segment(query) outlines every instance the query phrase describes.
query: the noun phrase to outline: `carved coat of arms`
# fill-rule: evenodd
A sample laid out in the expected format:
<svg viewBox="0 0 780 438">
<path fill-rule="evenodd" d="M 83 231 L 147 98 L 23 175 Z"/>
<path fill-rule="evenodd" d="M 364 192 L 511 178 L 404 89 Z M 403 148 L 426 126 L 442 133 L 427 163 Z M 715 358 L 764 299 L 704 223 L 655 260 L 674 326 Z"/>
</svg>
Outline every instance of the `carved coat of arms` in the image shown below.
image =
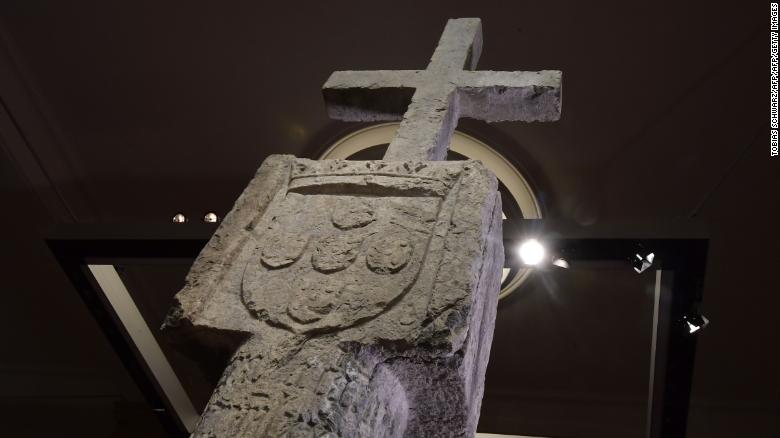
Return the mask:
<svg viewBox="0 0 780 438">
<path fill-rule="evenodd" d="M 266 221 L 257 230 L 254 252 L 244 271 L 242 283 L 242 298 L 247 309 L 262 321 L 300 333 L 326 332 L 346 328 L 376 316 L 390 307 L 415 285 L 426 257 L 435 229 L 448 226 L 451 213 L 445 203 L 452 182 L 457 175 L 444 172 L 427 177 L 428 186 L 419 182 L 427 179 L 422 169 L 403 169 L 407 174 L 390 169 L 383 174 L 381 169 L 366 168 L 363 174 L 353 168 L 345 174 L 343 168 L 311 171 L 306 165 L 295 168 L 286 192 L 278 196 L 265 214 Z M 377 191 L 378 186 L 383 196 L 366 194 Z M 415 172 L 413 185 L 408 174 Z"/>
</svg>

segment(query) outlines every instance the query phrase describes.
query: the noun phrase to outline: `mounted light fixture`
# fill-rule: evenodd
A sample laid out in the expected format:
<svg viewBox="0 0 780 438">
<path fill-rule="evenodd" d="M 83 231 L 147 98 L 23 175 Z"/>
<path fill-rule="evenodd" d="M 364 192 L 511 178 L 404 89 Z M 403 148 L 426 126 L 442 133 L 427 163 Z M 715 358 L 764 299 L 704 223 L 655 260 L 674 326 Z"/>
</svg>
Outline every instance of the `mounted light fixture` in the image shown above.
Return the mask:
<svg viewBox="0 0 780 438">
<path fill-rule="evenodd" d="M 188 220 L 186 216 L 183 213 L 179 212 L 172 217 L 172 222 L 178 224 L 186 223 Z"/>
<path fill-rule="evenodd" d="M 209 212 L 204 215 L 203 221 L 207 223 L 216 223 L 219 221 L 219 217 L 216 213 L 212 212 Z"/>
<path fill-rule="evenodd" d="M 685 316 L 684 321 L 689 334 L 693 334 L 704 328 L 709 324 L 709 320 L 703 315 L 697 313 Z"/>
<path fill-rule="evenodd" d="M 640 274 L 652 266 L 653 262 L 655 258 L 655 254 L 645 249 L 642 245 L 638 245 L 637 249 L 635 253 L 631 258 L 631 261 L 634 271 Z"/>
<path fill-rule="evenodd" d="M 545 247 L 537 240 L 532 238 L 524 241 L 521 244 L 518 248 L 518 253 L 523 264 L 530 266 L 534 266 L 539 264 L 544 260 L 546 252 Z"/>
</svg>

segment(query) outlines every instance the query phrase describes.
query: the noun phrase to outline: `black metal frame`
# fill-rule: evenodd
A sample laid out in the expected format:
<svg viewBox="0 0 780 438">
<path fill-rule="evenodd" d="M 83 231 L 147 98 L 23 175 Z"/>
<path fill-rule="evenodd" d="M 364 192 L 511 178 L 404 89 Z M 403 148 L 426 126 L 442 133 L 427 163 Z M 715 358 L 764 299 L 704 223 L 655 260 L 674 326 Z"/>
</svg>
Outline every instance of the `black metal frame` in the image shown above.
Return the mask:
<svg viewBox="0 0 780 438">
<path fill-rule="evenodd" d="M 132 378 L 136 383 L 155 414 L 171 437 L 189 437 L 188 433 L 171 406 L 167 398 L 112 308 L 86 268 L 87 264 L 113 264 L 164 263 L 184 259 L 193 260 L 208 241 L 216 228 L 216 225 L 194 224 L 167 224 L 163 226 L 117 226 L 95 225 L 71 225 L 59 227 L 50 234 L 46 242 L 75 288 L 108 339 Z"/>
<path fill-rule="evenodd" d="M 708 240 L 690 224 L 661 227 L 582 226 L 548 220 L 522 220 L 505 222 L 506 256 L 510 260 L 516 257 L 512 248 L 525 238 L 534 237 L 544 242 L 549 252 L 559 255 L 574 263 L 579 260 L 626 260 L 626 269 L 632 269 L 629 261 L 639 244 L 655 253 L 654 265 L 648 271 L 660 270 L 672 276 L 665 275 L 656 331 L 658 349 L 651 365 L 654 372 L 648 432 L 648 437 L 685 437 L 697 337 L 687 331 L 684 317 L 697 313 L 702 299 Z M 125 366 L 171 436 L 180 437 L 188 435 L 150 371 L 86 268 L 87 264 L 104 264 L 163 263 L 178 259 L 194 259 L 216 229 L 214 224 L 167 224 L 162 226 L 118 226 L 74 225 L 58 228 L 46 240 L 63 269 L 109 340 Z"/>
<path fill-rule="evenodd" d="M 643 226 L 609 225 L 605 224 L 585 226 L 559 221 L 542 219 L 505 222 L 505 254 L 508 260 L 516 259 L 515 245 L 527 238 L 535 238 L 542 241 L 548 252 L 572 262 L 572 268 L 576 268 L 576 261 L 599 261 L 610 260 L 625 261 L 627 269 L 632 269 L 631 261 L 639 246 L 655 253 L 654 264 L 643 275 L 659 270 L 663 272 L 656 330 L 656 350 L 651 368 L 654 374 L 647 434 L 651 438 L 681 438 L 685 436 L 694 367 L 697 336 L 688 331 L 686 316 L 698 314 L 702 302 L 708 244 L 706 234 L 701 227 L 690 221 L 667 224 L 654 224 Z"/>
</svg>

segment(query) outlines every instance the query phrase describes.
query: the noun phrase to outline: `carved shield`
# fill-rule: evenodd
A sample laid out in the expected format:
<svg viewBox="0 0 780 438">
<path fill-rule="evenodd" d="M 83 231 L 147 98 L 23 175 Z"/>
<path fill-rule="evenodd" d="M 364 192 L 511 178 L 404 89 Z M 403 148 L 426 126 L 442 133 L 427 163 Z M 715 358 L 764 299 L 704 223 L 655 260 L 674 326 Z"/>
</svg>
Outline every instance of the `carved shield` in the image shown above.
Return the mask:
<svg viewBox="0 0 780 438">
<path fill-rule="evenodd" d="M 247 309 L 258 318 L 272 325 L 284 327 L 298 333 L 334 331 L 348 327 L 377 316 L 398 301 L 416 283 L 437 224 L 447 227 L 448 215 L 442 208 L 449 186 L 439 181 L 425 180 L 421 190 L 419 178 L 367 175 L 318 175 L 309 177 L 299 168 L 301 175 L 292 178 L 284 193 L 278 195 L 264 216 L 264 222 L 257 230 L 253 255 L 244 272 L 242 283 L 242 298 Z"/>
</svg>

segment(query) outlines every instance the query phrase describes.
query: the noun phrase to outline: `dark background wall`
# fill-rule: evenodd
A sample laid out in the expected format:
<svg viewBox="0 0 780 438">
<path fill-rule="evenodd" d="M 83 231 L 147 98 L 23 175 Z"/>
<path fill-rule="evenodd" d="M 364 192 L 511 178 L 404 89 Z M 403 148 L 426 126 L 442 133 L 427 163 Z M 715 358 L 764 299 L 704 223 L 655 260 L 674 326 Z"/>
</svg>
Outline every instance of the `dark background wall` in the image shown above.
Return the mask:
<svg viewBox="0 0 780 438">
<path fill-rule="evenodd" d="M 424 68 L 447 18 L 477 15 L 483 19 L 485 43 L 479 69 L 508 70 L 560 69 L 564 71 L 563 117 L 551 124 L 502 123 L 489 126 L 473 120 L 461 123 L 464 130 L 493 144 L 530 176 L 549 216 L 588 223 L 665 221 L 696 216 L 712 236 L 703 311 L 713 322 L 700 336 L 693 390 L 689 436 L 780 437 L 780 332 L 777 269 L 779 160 L 768 155 L 768 4 L 731 2 L 390 2 L 234 2 L 101 2 L 7 1 L 0 3 L 0 164 L 2 215 L 0 334 L 0 419 L 19 436 L 152 436 L 158 428 L 132 383 L 41 240 L 47 229 L 57 223 L 164 223 L 179 209 L 196 218 L 211 209 L 224 215 L 262 160 L 272 152 L 310 156 L 356 126 L 327 120 L 319 89 L 332 70 Z M 551 368 L 550 383 L 510 397 L 483 416 L 498 425 L 530 424 L 531 408 L 551 398 L 554 377 L 579 371 L 562 358 L 550 356 L 518 373 Z M 499 309 L 499 327 L 509 318 L 528 322 L 512 330 L 534 330 L 545 324 L 545 336 L 581 346 L 578 330 L 549 323 L 572 315 L 529 289 L 524 300 Z M 493 357 L 513 357 L 533 348 L 509 331 L 497 332 Z M 571 303 L 583 316 L 612 304 L 630 306 L 636 302 L 575 300 Z M 545 412 L 555 412 L 574 402 L 565 395 Z M 615 426 L 632 420 L 616 409 Z"/>
</svg>

